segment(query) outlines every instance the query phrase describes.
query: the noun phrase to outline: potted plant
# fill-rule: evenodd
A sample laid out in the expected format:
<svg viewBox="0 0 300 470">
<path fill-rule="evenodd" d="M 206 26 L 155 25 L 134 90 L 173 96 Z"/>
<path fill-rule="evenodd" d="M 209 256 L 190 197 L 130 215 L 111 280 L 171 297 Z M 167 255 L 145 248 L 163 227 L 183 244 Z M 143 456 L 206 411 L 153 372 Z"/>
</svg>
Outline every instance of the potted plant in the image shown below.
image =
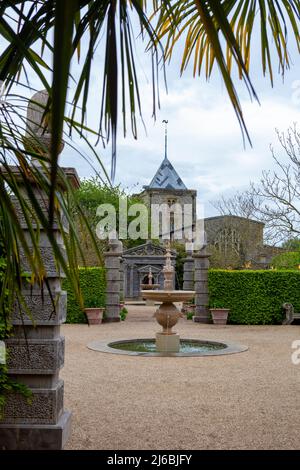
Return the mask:
<svg viewBox="0 0 300 470">
<path fill-rule="evenodd" d="M 230 309 L 225 307 L 220 303 L 216 302 L 212 305 L 214 306 L 210 308 L 210 311 L 212 318 L 214 324 L 223 325 L 227 324 L 228 314 Z"/>
<path fill-rule="evenodd" d="M 186 302 L 184 302 L 182 303 L 182 307 L 181 312 L 185 314 L 188 312 L 194 312 L 196 306 L 194 302 L 194 299 L 191 300 Z"/>
<path fill-rule="evenodd" d="M 86 315 L 88 322 L 89 325 L 101 324 L 102 316 L 104 309 L 105 308 L 99 307 L 99 300 L 95 297 L 89 297 L 85 302 L 85 306 L 84 311 Z"/>
</svg>

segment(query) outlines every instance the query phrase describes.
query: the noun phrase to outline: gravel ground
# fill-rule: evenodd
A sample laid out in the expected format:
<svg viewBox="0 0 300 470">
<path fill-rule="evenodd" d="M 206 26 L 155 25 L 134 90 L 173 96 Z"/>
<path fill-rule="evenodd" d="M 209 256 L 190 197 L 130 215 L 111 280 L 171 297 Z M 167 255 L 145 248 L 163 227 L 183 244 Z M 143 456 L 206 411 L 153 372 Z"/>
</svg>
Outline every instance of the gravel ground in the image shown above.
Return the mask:
<svg viewBox="0 0 300 470">
<path fill-rule="evenodd" d="M 230 326 L 201 325 L 181 319 L 176 328 L 182 337 L 227 341 L 248 345 L 249 350 L 242 353 L 216 357 L 139 357 L 107 354 L 90 350 L 85 345 L 96 339 L 105 340 L 153 337 L 160 328 L 152 317 L 154 307 L 131 306 L 125 322 L 92 326 L 82 325 L 63 325 L 62 332 L 66 338 L 66 351 L 65 366 L 60 375 L 65 381 L 65 408 L 73 412 L 72 434 L 65 449 L 150 449 L 154 450 L 167 449 L 300 449 L 300 366 L 291 363 L 292 342 L 300 339 L 300 327 L 296 325 L 288 326 Z"/>
</svg>

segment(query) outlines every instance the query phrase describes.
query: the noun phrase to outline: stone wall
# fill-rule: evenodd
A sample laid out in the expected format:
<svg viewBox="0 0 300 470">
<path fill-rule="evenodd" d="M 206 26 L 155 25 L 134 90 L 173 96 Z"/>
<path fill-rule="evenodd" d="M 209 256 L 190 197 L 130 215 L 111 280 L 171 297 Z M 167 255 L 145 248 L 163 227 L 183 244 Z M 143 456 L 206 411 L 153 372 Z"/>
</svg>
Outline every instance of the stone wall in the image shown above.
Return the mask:
<svg viewBox="0 0 300 470">
<path fill-rule="evenodd" d="M 264 250 L 263 235 L 264 224 L 253 220 L 235 216 L 218 216 L 216 217 L 206 218 L 204 222 L 207 236 L 207 242 L 209 246 L 209 250 L 212 254 L 211 261 L 211 267 L 229 267 L 226 265 L 234 265 L 231 267 L 240 267 L 250 260 L 259 262 Z M 216 244 L 218 240 L 226 230 L 230 237 L 230 231 L 232 236 L 239 239 L 238 248 L 237 244 L 233 243 L 231 251 L 229 247 L 230 239 L 227 249 Z"/>
</svg>

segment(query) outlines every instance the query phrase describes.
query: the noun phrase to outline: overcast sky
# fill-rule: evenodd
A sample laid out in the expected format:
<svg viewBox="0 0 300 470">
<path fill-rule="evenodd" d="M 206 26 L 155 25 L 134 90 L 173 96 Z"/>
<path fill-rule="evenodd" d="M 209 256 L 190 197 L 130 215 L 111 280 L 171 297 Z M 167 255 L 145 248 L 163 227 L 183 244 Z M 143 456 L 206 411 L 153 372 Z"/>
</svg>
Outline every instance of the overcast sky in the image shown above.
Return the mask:
<svg viewBox="0 0 300 470">
<path fill-rule="evenodd" d="M 275 128 L 283 131 L 300 120 L 300 61 L 295 49 L 291 46 L 291 53 L 294 58 L 294 66 L 286 72 L 285 82 L 278 74 L 273 90 L 268 77 L 263 78 L 259 50 L 259 42 L 254 44 L 252 56 L 252 78 L 261 103 L 251 102 L 245 86 L 237 79 L 236 83 L 253 147 L 247 143 L 244 149 L 241 130 L 216 67 L 211 82 L 201 78 L 192 78 L 190 70 L 180 77 L 179 69 L 180 57 L 179 48 L 172 63 L 166 68 L 168 88 L 167 94 L 162 81 L 160 86 L 161 106 L 155 123 L 152 118 L 152 94 L 150 61 L 141 45 L 137 43 L 139 81 L 142 100 L 143 117 L 146 125 L 147 135 L 141 123 L 139 127 L 138 140 L 132 138 L 129 130 L 125 139 L 119 130 L 116 182 L 129 189 L 136 191 L 149 183 L 163 159 L 164 151 L 164 130 L 163 119 L 168 119 L 168 157 L 189 189 L 196 189 L 198 193 L 198 204 L 204 204 L 204 216 L 216 215 L 216 211 L 209 202 L 218 199 L 222 194 L 229 195 L 237 190 L 243 190 L 252 181 L 258 181 L 262 170 L 272 168 L 273 163 L 269 147 L 271 143 L 282 154 L 276 138 Z M 97 123 L 92 118 L 98 114 L 100 85 L 96 68 L 91 83 L 91 98 L 89 102 L 89 125 L 97 129 Z M 76 167 L 81 177 L 90 177 L 92 170 L 79 160 Z M 110 168 L 110 147 L 104 150 L 100 144 L 98 150 L 107 168 Z M 66 148 L 61 162 L 66 165 L 74 164 L 74 157 Z M 102 59 L 100 52 L 95 58 L 97 65 L 101 65 Z M 277 64 L 274 60 L 274 71 L 276 75 Z"/>
<path fill-rule="evenodd" d="M 140 121 L 137 141 L 132 138 L 129 130 L 125 140 L 120 129 L 118 139 L 116 183 L 120 183 L 123 187 L 135 192 L 150 182 L 163 158 L 164 152 L 164 134 L 163 119 L 168 119 L 168 157 L 188 188 L 198 190 L 198 204 L 204 204 L 204 216 L 210 216 L 217 213 L 208 201 L 219 199 L 222 194 L 229 195 L 237 190 L 243 190 L 252 181 L 258 181 L 262 170 L 272 168 L 273 163 L 269 147 L 271 143 L 282 153 L 277 143 L 275 128 L 283 131 L 300 120 L 300 67 L 299 56 L 292 46 L 290 50 L 295 62 L 291 70 L 287 71 L 284 83 L 279 75 L 272 90 L 268 77 L 262 77 L 259 44 L 254 37 L 251 76 L 261 103 L 251 102 L 243 84 L 237 80 L 236 83 L 253 148 L 247 143 L 244 149 L 240 128 L 216 67 L 212 79 L 208 84 L 203 78 L 192 78 L 190 69 L 181 78 L 179 73 L 180 47 L 175 54 L 172 64 L 166 68 L 168 88 L 167 94 L 162 80 L 160 90 L 161 108 L 157 113 L 156 123 L 152 118 L 152 92 L 150 59 L 144 51 L 144 47 L 137 40 L 138 72 L 144 122 L 146 125 L 147 135 Z M 101 83 L 99 71 L 103 63 L 103 52 L 101 43 L 95 56 L 90 91 L 88 111 L 88 125 L 97 130 L 100 103 Z M 93 170 L 73 151 L 66 146 L 61 157 L 61 166 L 75 166 L 80 177 L 88 177 L 93 175 Z M 105 150 L 100 143 L 96 149 L 109 172 L 111 152 L 110 145 Z M 34 87 L 41 88 L 34 77 L 30 77 Z M 85 149 L 84 144 L 76 140 L 75 144 L 81 149 Z M 274 71 L 276 74 L 276 64 L 274 60 Z M 76 65 L 73 70 L 76 76 Z"/>
</svg>

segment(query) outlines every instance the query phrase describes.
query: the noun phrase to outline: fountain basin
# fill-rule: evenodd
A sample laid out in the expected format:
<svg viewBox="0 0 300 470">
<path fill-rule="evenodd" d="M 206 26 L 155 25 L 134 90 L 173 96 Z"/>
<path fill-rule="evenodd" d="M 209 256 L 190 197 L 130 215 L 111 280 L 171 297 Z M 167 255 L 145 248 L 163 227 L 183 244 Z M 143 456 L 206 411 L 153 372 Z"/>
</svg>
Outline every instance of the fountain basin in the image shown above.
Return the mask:
<svg viewBox="0 0 300 470">
<path fill-rule="evenodd" d="M 221 341 L 212 341 L 193 339 L 180 339 L 180 352 L 171 352 L 167 351 L 163 352 L 158 352 L 156 349 L 156 340 L 153 338 L 141 338 L 137 339 L 119 340 L 110 342 L 104 341 L 93 341 L 86 346 L 90 349 L 106 353 L 135 356 L 156 357 L 154 356 L 163 357 L 190 357 L 205 356 L 228 355 L 243 352 L 248 350 L 248 346 L 231 343 L 225 343 Z"/>
<path fill-rule="evenodd" d="M 143 290 L 148 290 L 146 291 L 151 290 L 158 289 L 160 286 L 160 284 L 141 284 L 141 287 L 142 291 L 140 292 L 143 292 Z"/>
</svg>

